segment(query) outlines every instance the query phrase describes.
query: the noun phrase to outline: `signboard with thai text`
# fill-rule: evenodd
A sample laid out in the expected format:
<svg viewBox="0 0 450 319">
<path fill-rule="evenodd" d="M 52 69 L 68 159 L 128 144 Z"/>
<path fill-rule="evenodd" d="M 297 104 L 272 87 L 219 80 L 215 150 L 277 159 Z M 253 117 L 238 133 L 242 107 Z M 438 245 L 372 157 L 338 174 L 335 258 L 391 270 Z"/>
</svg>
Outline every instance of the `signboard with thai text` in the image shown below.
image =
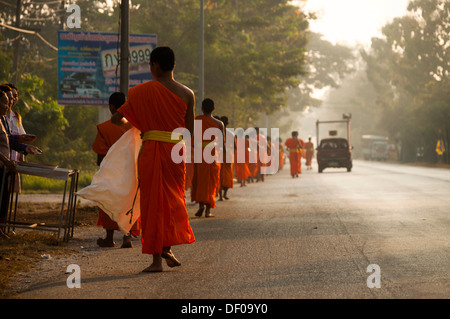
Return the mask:
<svg viewBox="0 0 450 319">
<path fill-rule="evenodd" d="M 108 105 L 109 95 L 120 90 L 120 66 L 119 62 L 120 56 L 120 38 L 118 34 L 112 33 L 58 31 L 58 104 L 63 105 Z M 130 45 L 129 58 L 129 83 L 130 87 L 152 80 L 149 64 L 151 51 L 156 47 L 157 37 L 153 34 L 131 34 L 129 40 Z"/>
</svg>

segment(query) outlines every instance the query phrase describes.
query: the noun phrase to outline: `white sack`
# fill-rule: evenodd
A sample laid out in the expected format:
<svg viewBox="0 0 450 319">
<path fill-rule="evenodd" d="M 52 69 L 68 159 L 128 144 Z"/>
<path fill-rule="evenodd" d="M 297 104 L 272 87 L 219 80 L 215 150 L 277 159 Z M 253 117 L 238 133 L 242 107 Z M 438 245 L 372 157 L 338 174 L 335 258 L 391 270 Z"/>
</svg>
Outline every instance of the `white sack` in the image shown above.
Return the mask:
<svg viewBox="0 0 450 319">
<path fill-rule="evenodd" d="M 107 214 L 113 221 L 117 222 L 119 228 L 124 234 L 128 233 L 140 215 L 140 192 L 138 189 L 138 170 L 137 163 L 142 141 L 140 137 L 140 131 L 133 126 L 111 147 L 102 162 L 98 170 L 93 177 L 91 184 L 77 192 L 76 195 L 93 202 Z M 130 223 L 131 214 L 126 214 L 133 208 L 132 219 Z"/>
</svg>

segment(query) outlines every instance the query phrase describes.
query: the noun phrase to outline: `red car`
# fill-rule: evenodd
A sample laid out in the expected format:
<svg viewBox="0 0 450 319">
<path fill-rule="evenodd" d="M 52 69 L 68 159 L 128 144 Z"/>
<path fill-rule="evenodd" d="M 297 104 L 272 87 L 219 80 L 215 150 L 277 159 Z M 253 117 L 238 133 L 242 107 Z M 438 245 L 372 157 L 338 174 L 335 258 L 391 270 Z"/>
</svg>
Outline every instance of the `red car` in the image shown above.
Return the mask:
<svg viewBox="0 0 450 319">
<path fill-rule="evenodd" d="M 352 154 L 351 150 L 354 148 L 349 146 L 348 141 L 344 138 L 327 138 L 321 140 L 319 147 L 317 148 L 317 152 L 318 172 L 321 173 L 324 169 L 329 167 L 338 168 L 343 167 L 347 168 L 347 171 L 350 172 L 352 168 Z"/>
</svg>

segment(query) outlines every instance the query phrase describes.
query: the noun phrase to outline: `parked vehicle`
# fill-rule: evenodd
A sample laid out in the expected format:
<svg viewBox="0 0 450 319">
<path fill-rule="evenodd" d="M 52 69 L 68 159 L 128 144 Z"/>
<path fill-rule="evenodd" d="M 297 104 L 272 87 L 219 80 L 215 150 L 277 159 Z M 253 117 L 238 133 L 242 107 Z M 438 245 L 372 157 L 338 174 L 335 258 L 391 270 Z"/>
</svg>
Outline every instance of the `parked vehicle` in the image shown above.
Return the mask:
<svg viewBox="0 0 450 319">
<path fill-rule="evenodd" d="M 318 172 L 322 173 L 324 169 L 329 167 L 338 168 L 343 167 L 347 168 L 347 172 L 351 172 L 352 166 L 352 151 L 353 147 L 350 147 L 347 139 L 343 138 L 326 138 L 321 140 L 319 147 L 317 148 L 317 152 Z"/>
<path fill-rule="evenodd" d="M 385 161 L 389 158 L 388 143 L 388 138 L 384 136 L 368 135 L 363 135 L 361 139 L 362 150 L 363 156 L 365 160 L 377 160 L 381 161 L 381 160 Z"/>
</svg>

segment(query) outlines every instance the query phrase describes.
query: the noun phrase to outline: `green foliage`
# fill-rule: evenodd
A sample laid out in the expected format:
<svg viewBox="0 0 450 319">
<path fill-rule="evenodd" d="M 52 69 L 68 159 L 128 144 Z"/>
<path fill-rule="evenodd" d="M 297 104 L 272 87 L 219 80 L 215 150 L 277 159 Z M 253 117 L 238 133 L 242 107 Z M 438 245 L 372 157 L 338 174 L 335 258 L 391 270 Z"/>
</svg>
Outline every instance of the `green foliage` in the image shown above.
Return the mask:
<svg viewBox="0 0 450 319">
<path fill-rule="evenodd" d="M 406 161 L 411 161 L 416 159 L 418 149 L 424 151 L 423 159 L 430 162 L 436 161 L 437 157 L 434 148 L 438 138 L 446 137 L 448 143 L 448 132 L 450 128 L 450 106 L 449 91 L 450 61 L 448 57 L 448 47 L 450 43 L 450 2 L 442 0 L 415 0 L 410 3 L 408 9 L 412 14 L 397 18 L 391 23 L 386 25 L 383 29 L 384 38 L 372 40 L 372 52 L 361 52 L 368 66 L 367 73 L 377 92 L 377 101 L 382 111 L 379 115 L 379 122 L 402 147 L 401 160 Z"/>
<path fill-rule="evenodd" d="M 287 0 L 257 0 L 241 1 L 205 0 L 205 97 L 213 97 L 217 106 L 217 115 L 230 117 L 230 126 L 239 127 L 255 126 L 259 116 L 285 110 L 289 100 L 295 100 L 294 109 L 301 110 L 306 106 L 318 106 L 321 102 L 312 97 L 313 89 L 338 86 L 341 78 L 351 71 L 349 64 L 353 57 L 349 50 L 340 46 L 334 46 L 308 31 L 310 16 Z M 96 171 L 95 153 L 90 149 L 96 133 L 97 107 L 61 107 L 56 102 L 57 91 L 56 52 L 34 35 L 22 34 L 17 85 L 20 89 L 20 99 L 16 109 L 22 116 L 26 131 L 37 135 L 38 139 L 34 143 L 45 152 L 40 156 L 28 157 L 28 160 L 90 171 Z M 174 1 L 158 0 L 134 0 L 130 10 L 130 33 L 158 34 L 158 45 L 167 45 L 173 48 L 177 57 L 175 76 L 177 80 L 190 87 L 198 94 L 199 75 L 200 0 L 178 0 Z M 75 31 L 119 32 L 120 1 L 74 0 L 81 8 L 81 30 Z M 22 26 L 26 28 L 39 28 L 43 37 L 55 46 L 57 30 L 62 28 L 69 13 L 58 11 L 59 4 L 49 5 L 47 9 L 35 0 L 22 0 L 24 6 Z M 0 80 L 10 82 L 12 73 L 13 45 L 5 45 L 0 52 L 0 60 L 4 67 L 0 72 Z M 0 20 L 14 22 L 16 0 L 3 0 L 11 6 L 0 14 Z M 16 31 L 1 30 L 5 38 L 12 39 L 17 37 Z"/>
<path fill-rule="evenodd" d="M 254 0 L 246 1 L 245 5 L 238 1 L 205 1 L 205 96 L 213 98 L 218 106 L 217 112 L 230 118 L 230 125 L 237 126 L 253 125 L 260 112 L 270 113 L 286 106 L 286 88 L 299 85 L 298 76 L 304 73 L 305 57 L 307 40 L 305 32 L 308 27 L 307 18 L 298 8 L 290 5 L 288 1 Z M 199 1 L 190 0 L 178 1 L 169 1 L 155 0 L 151 5 L 146 1 L 138 1 L 139 9 L 132 12 L 131 29 L 137 33 L 157 33 L 159 45 L 170 45 L 174 50 L 177 57 L 176 78 L 196 91 L 198 84 L 200 16 Z"/>
</svg>

